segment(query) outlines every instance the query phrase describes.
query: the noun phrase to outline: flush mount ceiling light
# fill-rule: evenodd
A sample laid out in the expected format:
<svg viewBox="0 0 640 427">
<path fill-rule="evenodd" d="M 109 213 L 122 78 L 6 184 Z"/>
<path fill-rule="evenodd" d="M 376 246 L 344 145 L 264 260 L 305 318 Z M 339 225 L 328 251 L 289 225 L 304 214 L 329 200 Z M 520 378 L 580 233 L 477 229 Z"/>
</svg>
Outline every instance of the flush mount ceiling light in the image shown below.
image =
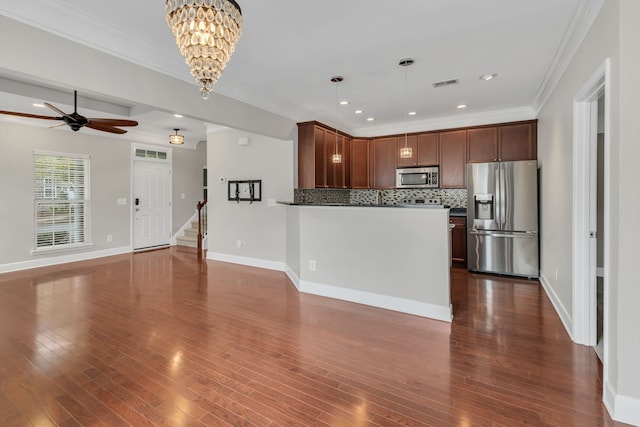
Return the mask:
<svg viewBox="0 0 640 427">
<path fill-rule="evenodd" d="M 400 158 L 412 158 L 412 148 L 408 146 L 408 136 L 407 132 L 406 119 L 408 115 L 407 104 L 407 82 L 408 78 L 407 73 L 407 67 L 413 64 L 414 60 L 411 58 L 407 58 L 400 60 L 399 65 L 405 68 L 404 81 L 404 88 L 405 110 L 405 115 L 404 113 L 405 121 L 405 141 L 404 146 L 400 150 Z"/>
<path fill-rule="evenodd" d="M 491 80 L 497 77 L 499 75 L 496 73 L 492 73 L 490 74 L 486 74 L 479 77 L 479 79 L 486 81 Z"/>
<path fill-rule="evenodd" d="M 184 136 L 178 134 L 179 129 L 178 128 L 174 128 L 175 134 L 173 134 L 169 135 L 169 143 L 172 144 L 176 145 L 180 145 L 184 144 Z"/>
<path fill-rule="evenodd" d="M 342 163 L 342 156 L 339 152 L 338 147 L 338 132 L 336 126 L 335 133 L 335 151 L 332 157 L 332 163 L 337 164 Z M 342 76 L 334 76 L 329 80 L 335 84 L 336 118 L 337 120 L 338 90 L 338 84 L 344 80 Z"/>
<path fill-rule="evenodd" d="M 206 100 L 234 51 L 236 44 L 242 33 L 242 16 L 240 6 L 233 0 L 167 0 L 165 4 L 166 20 L 175 38 L 181 53 L 189 67 L 191 73 L 199 84 L 202 98 Z"/>
</svg>

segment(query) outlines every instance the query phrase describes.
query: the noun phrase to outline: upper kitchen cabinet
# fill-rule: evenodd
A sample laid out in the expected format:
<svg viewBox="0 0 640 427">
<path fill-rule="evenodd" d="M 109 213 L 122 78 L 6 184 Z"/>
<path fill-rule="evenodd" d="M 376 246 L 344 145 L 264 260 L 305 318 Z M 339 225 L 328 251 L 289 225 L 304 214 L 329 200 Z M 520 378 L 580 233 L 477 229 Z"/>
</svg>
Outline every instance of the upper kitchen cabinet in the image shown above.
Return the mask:
<svg viewBox="0 0 640 427">
<path fill-rule="evenodd" d="M 372 180 L 372 188 L 378 189 L 395 188 L 396 158 L 397 146 L 396 142 L 397 138 L 393 137 L 391 138 L 376 138 L 371 140 L 370 153 L 370 164 Z"/>
<path fill-rule="evenodd" d="M 321 188 L 348 188 L 350 175 L 350 137 L 338 132 L 336 145 L 336 131 L 320 125 L 316 122 L 298 123 L 298 188 L 302 189 Z M 334 164 L 331 158 L 336 151 L 342 155 L 342 163 Z"/>
<path fill-rule="evenodd" d="M 397 167 L 429 166 L 433 166 L 438 164 L 439 140 L 439 134 L 435 132 L 407 136 L 406 145 L 412 149 L 412 156 L 408 158 L 401 158 L 399 155 L 400 151 L 405 145 L 405 137 L 401 136 L 397 138 Z"/>
<path fill-rule="evenodd" d="M 396 150 L 398 154 L 396 157 L 398 167 L 410 167 L 418 165 L 417 160 L 417 137 L 414 135 L 407 135 L 398 137 L 396 143 Z M 399 154 L 401 149 L 405 147 L 405 145 L 410 148 L 411 148 L 412 156 L 407 158 L 402 158 Z"/>
<path fill-rule="evenodd" d="M 349 188 L 350 176 L 350 156 L 351 158 L 350 145 L 351 139 L 335 132 L 331 132 L 327 129 L 324 136 L 326 167 L 326 186 L 330 188 Z M 341 154 L 341 163 L 336 163 L 333 162 L 333 154 Z"/>
<path fill-rule="evenodd" d="M 438 132 L 432 132 L 430 133 L 425 133 L 417 135 L 418 162 L 418 166 L 434 166 L 439 164 L 439 145 L 440 137 Z"/>
<path fill-rule="evenodd" d="M 500 150 L 500 160 L 505 161 L 530 160 L 537 159 L 537 120 L 525 122 L 498 126 L 498 139 Z"/>
<path fill-rule="evenodd" d="M 466 164 L 466 156 L 467 130 L 457 130 L 453 131 L 440 132 L 439 137 L 439 144 L 440 188 L 466 188 L 465 174 Z"/>
<path fill-rule="evenodd" d="M 351 142 L 350 180 L 351 188 L 356 189 L 367 189 L 371 188 L 370 169 L 370 139 L 360 139 L 354 138 Z"/>
<path fill-rule="evenodd" d="M 530 121 L 487 127 L 472 128 L 468 130 L 467 155 L 467 163 L 502 161 L 527 160 L 537 159 L 537 137 L 536 133 L 537 125 L 537 121 Z"/>
<path fill-rule="evenodd" d="M 479 128 L 472 128 L 467 130 L 467 162 L 491 162 L 498 161 L 499 157 L 498 148 L 498 132 L 497 127 L 483 127 Z"/>
</svg>

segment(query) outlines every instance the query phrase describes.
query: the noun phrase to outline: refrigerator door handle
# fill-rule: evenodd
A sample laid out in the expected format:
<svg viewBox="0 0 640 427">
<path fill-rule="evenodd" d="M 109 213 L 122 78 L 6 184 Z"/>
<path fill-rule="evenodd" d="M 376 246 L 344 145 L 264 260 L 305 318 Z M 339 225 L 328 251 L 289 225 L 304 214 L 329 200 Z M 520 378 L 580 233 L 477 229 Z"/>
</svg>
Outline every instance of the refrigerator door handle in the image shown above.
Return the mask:
<svg viewBox="0 0 640 427">
<path fill-rule="evenodd" d="M 537 236 L 537 232 L 530 231 L 522 232 L 515 232 L 495 231 L 491 231 L 475 229 L 470 229 L 469 232 L 470 235 L 484 236 L 499 237 L 503 237 L 507 238 L 512 237 L 533 237 Z"/>
<path fill-rule="evenodd" d="M 495 220 L 498 225 L 498 227 L 502 228 L 502 219 L 500 215 L 501 211 L 500 206 L 502 202 L 502 196 L 500 180 L 500 173 L 501 169 L 499 163 L 498 166 L 495 170 L 495 188 L 494 192 L 495 196 L 493 207 Z"/>
<path fill-rule="evenodd" d="M 506 224 L 506 204 L 505 199 L 506 199 L 505 195 L 506 187 L 505 177 L 505 173 L 504 169 L 502 165 L 500 165 L 500 195 L 501 195 L 500 200 L 500 206 L 501 214 L 500 212 L 501 224 L 501 228 L 505 230 Z"/>
</svg>

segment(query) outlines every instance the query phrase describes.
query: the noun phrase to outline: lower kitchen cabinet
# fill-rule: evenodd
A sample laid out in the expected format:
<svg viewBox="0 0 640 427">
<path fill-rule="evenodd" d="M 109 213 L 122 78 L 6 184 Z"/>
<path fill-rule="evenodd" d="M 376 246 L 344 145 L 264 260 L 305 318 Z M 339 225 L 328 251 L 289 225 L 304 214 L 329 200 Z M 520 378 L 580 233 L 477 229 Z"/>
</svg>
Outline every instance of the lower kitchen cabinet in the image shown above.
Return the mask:
<svg viewBox="0 0 640 427">
<path fill-rule="evenodd" d="M 452 246 L 451 250 L 452 256 L 452 267 L 466 268 L 467 242 L 466 217 L 449 217 L 449 223 L 455 225 L 455 227 L 451 232 L 451 242 Z"/>
</svg>

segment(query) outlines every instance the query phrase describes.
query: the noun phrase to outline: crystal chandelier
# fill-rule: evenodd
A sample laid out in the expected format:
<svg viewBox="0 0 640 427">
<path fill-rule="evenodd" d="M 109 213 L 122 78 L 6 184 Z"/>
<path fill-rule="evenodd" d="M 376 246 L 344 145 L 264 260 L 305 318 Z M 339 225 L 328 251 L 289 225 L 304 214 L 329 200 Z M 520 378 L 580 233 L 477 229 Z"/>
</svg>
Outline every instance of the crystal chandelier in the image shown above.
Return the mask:
<svg viewBox="0 0 640 427">
<path fill-rule="evenodd" d="M 405 118 L 405 142 L 404 146 L 400 150 L 400 158 L 412 158 L 412 148 L 408 146 L 408 138 L 406 126 L 406 121 L 408 116 L 407 103 L 407 67 L 413 64 L 414 60 L 410 58 L 407 58 L 400 60 L 399 65 L 405 68 L 404 85 L 405 111 L 404 120 Z"/>
<path fill-rule="evenodd" d="M 167 0 L 165 5 L 166 19 L 182 55 L 189 66 L 191 73 L 199 84 L 202 98 L 207 99 L 214 85 L 219 78 L 234 51 L 236 44 L 242 33 L 242 18 L 240 6 L 233 0 Z"/>
</svg>

